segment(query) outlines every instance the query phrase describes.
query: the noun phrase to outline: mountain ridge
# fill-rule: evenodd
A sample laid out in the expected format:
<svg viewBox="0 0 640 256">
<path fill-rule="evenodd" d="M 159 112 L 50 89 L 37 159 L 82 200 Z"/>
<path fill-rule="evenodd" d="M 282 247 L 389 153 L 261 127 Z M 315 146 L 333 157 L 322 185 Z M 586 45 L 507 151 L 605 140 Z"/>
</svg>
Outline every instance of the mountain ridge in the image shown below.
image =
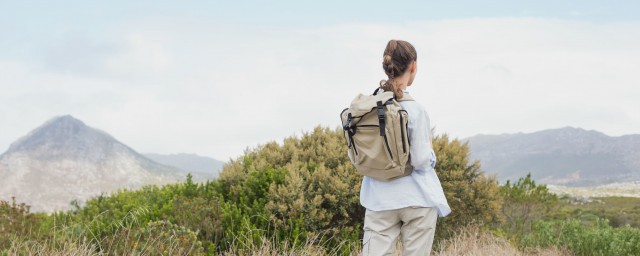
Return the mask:
<svg viewBox="0 0 640 256">
<path fill-rule="evenodd" d="M 508 179 L 514 180 L 531 172 L 534 178 L 545 183 L 560 185 L 596 185 L 629 180 L 640 180 L 640 135 L 635 134 L 616 136 L 610 136 L 598 131 L 568 126 L 560 128 L 542 130 L 530 133 L 522 133 L 491 135 L 482 134 L 462 139 L 463 143 L 468 141 L 470 149 L 470 157 L 475 160 L 480 160 L 484 170 L 490 173 L 498 174 L 499 180 L 504 181 Z"/>
</svg>

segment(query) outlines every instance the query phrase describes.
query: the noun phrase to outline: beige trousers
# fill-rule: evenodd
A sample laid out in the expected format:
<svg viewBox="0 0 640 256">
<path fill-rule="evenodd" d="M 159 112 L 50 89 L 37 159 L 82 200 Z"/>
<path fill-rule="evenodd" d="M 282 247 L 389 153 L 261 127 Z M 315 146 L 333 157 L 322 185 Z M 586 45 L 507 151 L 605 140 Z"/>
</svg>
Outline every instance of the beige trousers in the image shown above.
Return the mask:
<svg viewBox="0 0 640 256">
<path fill-rule="evenodd" d="M 400 209 L 384 211 L 373 211 L 367 210 L 365 215 L 363 245 L 363 256 L 378 255 L 391 255 L 395 252 L 397 239 L 400 236 L 403 246 L 403 256 L 426 255 L 430 255 L 432 245 L 435 232 L 437 217 L 437 212 L 435 208 L 419 207 L 409 207 Z"/>
</svg>

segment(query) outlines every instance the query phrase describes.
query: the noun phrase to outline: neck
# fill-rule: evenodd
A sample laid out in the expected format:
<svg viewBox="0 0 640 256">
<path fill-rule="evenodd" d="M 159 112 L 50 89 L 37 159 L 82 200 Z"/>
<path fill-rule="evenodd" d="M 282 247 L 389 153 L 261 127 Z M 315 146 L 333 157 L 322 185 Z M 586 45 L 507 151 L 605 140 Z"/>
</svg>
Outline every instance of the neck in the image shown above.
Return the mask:
<svg viewBox="0 0 640 256">
<path fill-rule="evenodd" d="M 403 90 L 401 91 L 405 91 L 409 85 L 408 83 L 410 79 L 410 72 L 405 72 L 403 75 L 398 77 L 394 79 L 396 84 L 398 87 L 399 88 Z"/>
</svg>

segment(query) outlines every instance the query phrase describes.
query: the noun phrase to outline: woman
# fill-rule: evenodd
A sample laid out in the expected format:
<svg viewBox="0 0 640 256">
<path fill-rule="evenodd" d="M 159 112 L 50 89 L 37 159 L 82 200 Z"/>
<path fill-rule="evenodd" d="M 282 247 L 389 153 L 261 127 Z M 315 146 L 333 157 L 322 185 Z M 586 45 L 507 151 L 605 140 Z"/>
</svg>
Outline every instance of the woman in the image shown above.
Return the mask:
<svg viewBox="0 0 640 256">
<path fill-rule="evenodd" d="M 451 210 L 445 198 L 441 184 L 434 170 L 436 159 L 432 146 L 429 118 L 424 108 L 415 101 L 400 101 L 401 106 L 407 111 L 409 117 L 408 126 L 410 145 L 410 162 L 414 169 L 410 175 L 388 181 L 381 181 L 365 176 L 362 183 L 360 195 L 360 202 L 366 209 L 364 225 L 363 250 L 363 255 L 383 255 L 392 254 L 395 250 L 396 241 L 400 236 L 403 246 L 403 255 L 430 255 L 435 230 L 437 215 L 443 217 L 449 214 Z M 386 91 L 392 91 L 399 100 L 406 92 L 407 87 L 412 85 L 417 71 L 417 54 L 415 49 L 409 42 L 398 40 L 392 40 L 387 43 L 383 58 L 383 68 L 389 80 L 381 80 L 380 87 Z"/>
</svg>

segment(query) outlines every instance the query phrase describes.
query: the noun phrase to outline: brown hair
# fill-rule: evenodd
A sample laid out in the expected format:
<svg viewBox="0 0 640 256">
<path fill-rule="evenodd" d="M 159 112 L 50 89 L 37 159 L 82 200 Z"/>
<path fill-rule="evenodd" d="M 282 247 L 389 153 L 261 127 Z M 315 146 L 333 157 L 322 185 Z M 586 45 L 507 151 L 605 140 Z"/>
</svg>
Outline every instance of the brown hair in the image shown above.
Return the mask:
<svg viewBox="0 0 640 256">
<path fill-rule="evenodd" d="M 380 80 L 380 87 L 385 91 L 390 91 L 394 92 L 395 97 L 399 99 L 403 97 L 403 93 L 402 91 L 395 82 L 395 78 L 402 75 L 406 71 L 413 61 L 417 61 L 417 53 L 414 47 L 408 42 L 400 40 L 390 40 L 387 45 L 384 51 L 382 66 L 389 80 Z"/>
</svg>

